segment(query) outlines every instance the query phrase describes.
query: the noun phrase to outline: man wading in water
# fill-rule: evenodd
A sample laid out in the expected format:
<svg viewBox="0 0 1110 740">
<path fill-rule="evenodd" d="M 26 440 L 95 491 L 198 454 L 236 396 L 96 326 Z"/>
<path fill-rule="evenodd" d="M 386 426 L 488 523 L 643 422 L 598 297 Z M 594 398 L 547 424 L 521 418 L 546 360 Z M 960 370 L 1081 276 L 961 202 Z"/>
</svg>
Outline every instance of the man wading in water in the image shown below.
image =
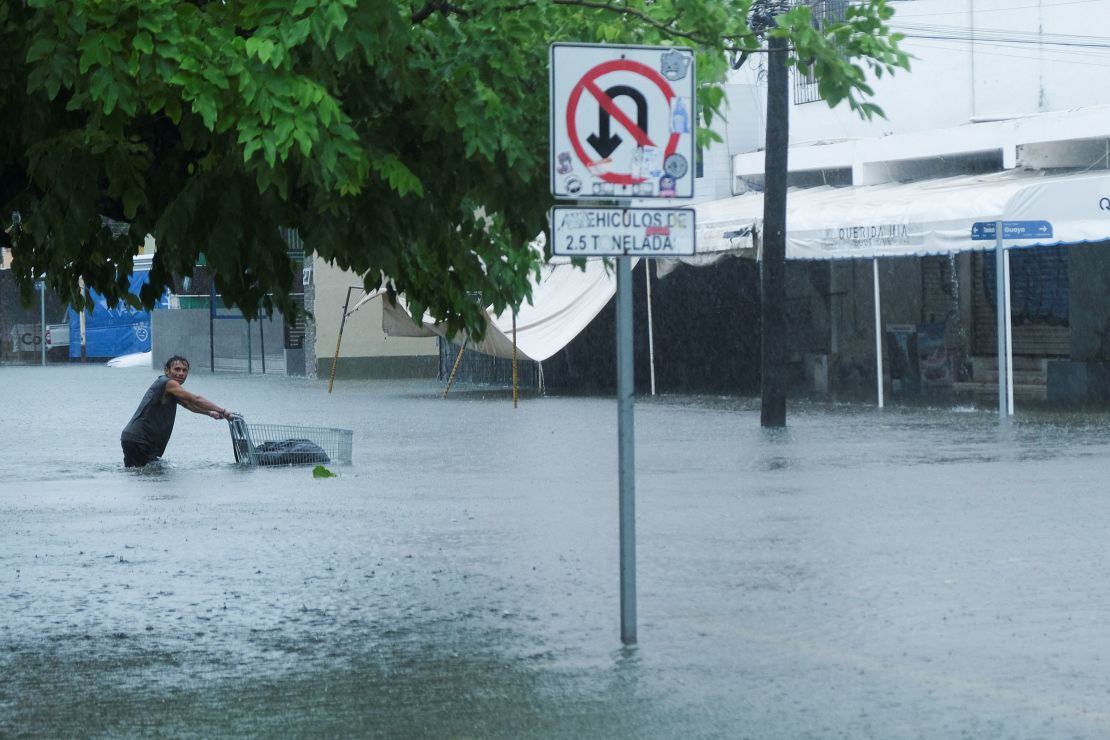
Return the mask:
<svg viewBox="0 0 1110 740">
<path fill-rule="evenodd" d="M 204 414 L 216 419 L 230 419 L 231 415 L 227 410 L 198 395 L 193 394 L 181 388 L 189 373 L 189 362 L 185 357 L 175 355 L 168 360 L 165 366 L 165 374 L 156 379 L 147 391 L 130 421 L 120 435 L 125 467 L 141 467 L 161 457 L 172 434 L 177 405 L 199 414 Z"/>
</svg>

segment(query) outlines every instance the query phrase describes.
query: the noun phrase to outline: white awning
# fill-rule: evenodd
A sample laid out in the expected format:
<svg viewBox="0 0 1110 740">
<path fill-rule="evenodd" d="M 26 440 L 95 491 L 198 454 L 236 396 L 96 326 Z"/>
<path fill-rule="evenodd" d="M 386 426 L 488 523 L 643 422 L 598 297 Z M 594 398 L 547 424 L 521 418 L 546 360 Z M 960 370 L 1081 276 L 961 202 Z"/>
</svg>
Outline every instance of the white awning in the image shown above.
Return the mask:
<svg viewBox="0 0 1110 740">
<path fill-rule="evenodd" d="M 589 260 L 584 270 L 565 262 L 547 264 L 542 267 L 540 279 L 532 285 L 532 302 L 522 306 L 516 317 L 516 345 L 518 358 L 545 361 L 564 347 L 591 322 L 615 294 L 616 287 L 615 272 L 610 271 L 602 260 Z M 439 335 L 461 345 L 466 335 L 448 337 L 445 328 L 426 318 L 419 328 L 413 323 L 404 305 L 393 305 L 383 300 L 383 330 L 390 336 L 424 336 Z M 495 316 L 487 313 L 487 333 L 481 342 L 468 341 L 467 348 L 498 357 L 509 358 L 513 356 L 513 316 L 511 310 Z"/>
<path fill-rule="evenodd" d="M 786 259 L 828 259 L 931 255 L 994 248 L 994 239 L 972 240 L 973 223 L 1004 221 L 1047 221 L 1052 227 L 1052 237 L 1006 241 L 1009 248 L 1105 241 L 1110 235 L 1110 173 L 1054 175 L 1017 170 L 983 175 L 954 177 L 914 182 L 838 188 L 825 186 L 788 192 Z M 752 246 L 750 234 L 761 227 L 763 215 L 763 193 L 753 193 L 696 205 L 699 255 L 722 251 L 738 251 Z"/>
</svg>

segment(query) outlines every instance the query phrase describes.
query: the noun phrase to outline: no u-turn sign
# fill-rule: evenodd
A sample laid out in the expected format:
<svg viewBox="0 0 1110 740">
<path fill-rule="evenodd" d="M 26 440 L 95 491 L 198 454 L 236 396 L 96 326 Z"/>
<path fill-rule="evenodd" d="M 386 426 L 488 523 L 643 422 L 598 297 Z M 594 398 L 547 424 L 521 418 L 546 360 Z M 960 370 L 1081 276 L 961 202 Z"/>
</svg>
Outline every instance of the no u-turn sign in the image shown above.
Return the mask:
<svg viewBox="0 0 1110 740">
<path fill-rule="evenodd" d="M 556 198 L 581 199 L 690 198 L 694 193 L 694 165 L 696 120 L 693 51 L 686 48 L 565 44 L 553 44 L 550 51 L 551 169 L 551 192 Z"/>
</svg>

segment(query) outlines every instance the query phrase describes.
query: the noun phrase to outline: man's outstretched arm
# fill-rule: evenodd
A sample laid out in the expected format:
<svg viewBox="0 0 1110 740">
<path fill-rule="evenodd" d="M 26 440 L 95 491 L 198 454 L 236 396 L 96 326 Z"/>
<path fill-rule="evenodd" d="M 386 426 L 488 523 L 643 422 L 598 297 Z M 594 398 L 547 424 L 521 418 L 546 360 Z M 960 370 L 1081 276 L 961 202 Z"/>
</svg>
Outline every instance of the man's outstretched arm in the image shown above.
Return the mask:
<svg viewBox="0 0 1110 740">
<path fill-rule="evenodd" d="M 201 396 L 192 393 L 186 390 L 176 381 L 171 379 L 167 383 L 165 392 L 173 395 L 181 406 L 195 413 L 207 415 L 215 419 L 230 419 L 231 415 L 229 411 Z"/>
</svg>

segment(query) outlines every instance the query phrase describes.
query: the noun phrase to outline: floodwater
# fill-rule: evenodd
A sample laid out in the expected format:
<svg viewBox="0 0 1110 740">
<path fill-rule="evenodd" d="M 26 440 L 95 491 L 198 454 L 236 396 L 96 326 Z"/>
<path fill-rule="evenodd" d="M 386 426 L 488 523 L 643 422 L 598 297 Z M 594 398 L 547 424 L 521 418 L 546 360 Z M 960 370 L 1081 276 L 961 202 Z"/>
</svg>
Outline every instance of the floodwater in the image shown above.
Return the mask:
<svg viewBox="0 0 1110 740">
<path fill-rule="evenodd" d="M 456 390 L 444 401 L 438 382 L 339 382 L 330 396 L 323 380 L 194 372 L 185 386 L 256 421 L 353 428 L 354 464 L 330 466 L 338 478 L 313 479 L 310 468 L 246 469 L 234 466 L 227 423 L 181 411 L 162 467 L 133 472 L 122 468 L 118 436 L 155 372 L 90 366 L 0 367 L 0 737 L 907 738 L 1102 738 L 1110 736 L 1110 428 L 1105 416 L 1030 414 L 1002 425 L 993 411 L 792 404 L 786 430 L 761 430 L 756 400 L 641 396 L 636 407 L 639 644 L 625 649 L 619 636 L 616 402 L 600 398 L 525 398 L 515 410 L 506 394 Z"/>
</svg>

